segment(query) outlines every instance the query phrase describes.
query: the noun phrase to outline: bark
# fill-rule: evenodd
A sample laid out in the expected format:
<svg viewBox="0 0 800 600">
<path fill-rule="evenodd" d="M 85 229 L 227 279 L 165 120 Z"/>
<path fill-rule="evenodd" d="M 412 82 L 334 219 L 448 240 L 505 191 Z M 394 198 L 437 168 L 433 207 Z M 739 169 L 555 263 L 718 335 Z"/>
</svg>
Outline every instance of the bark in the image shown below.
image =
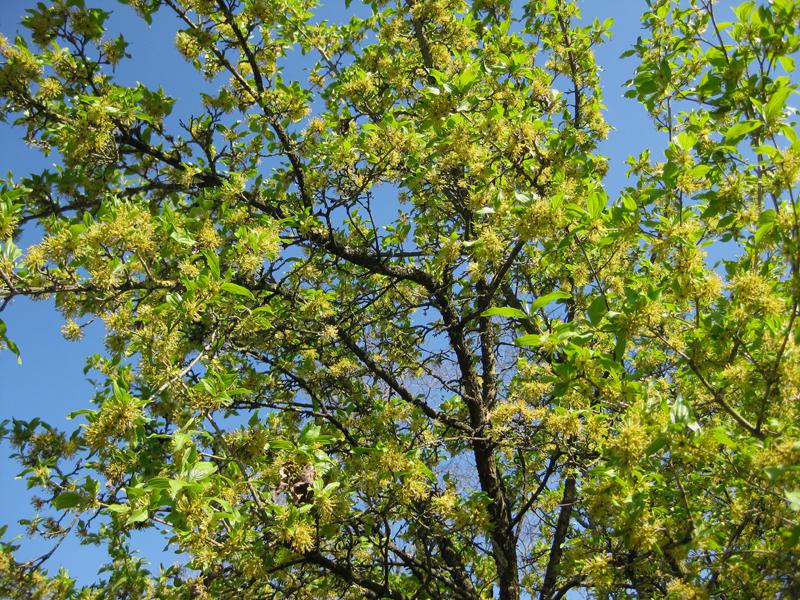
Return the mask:
<svg viewBox="0 0 800 600">
<path fill-rule="evenodd" d="M 573 506 L 576 498 L 576 479 L 571 476 L 565 479 L 564 491 L 552 543 L 542 587 L 539 598 L 543 600 L 551 600 L 555 595 L 559 568 L 563 552 L 563 544 L 568 533 Z"/>
</svg>

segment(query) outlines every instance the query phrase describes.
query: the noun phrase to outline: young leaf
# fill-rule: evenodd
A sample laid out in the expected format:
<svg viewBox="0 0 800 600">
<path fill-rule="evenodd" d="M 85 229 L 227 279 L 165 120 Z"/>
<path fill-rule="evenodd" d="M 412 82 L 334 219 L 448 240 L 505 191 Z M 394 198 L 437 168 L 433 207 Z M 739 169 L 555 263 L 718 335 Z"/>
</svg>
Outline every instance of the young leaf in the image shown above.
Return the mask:
<svg viewBox="0 0 800 600">
<path fill-rule="evenodd" d="M 252 300 L 256 300 L 254 294 L 248 289 L 240 285 L 230 282 L 226 282 L 221 285 L 221 289 L 232 294 L 240 296 L 246 297 Z"/>
<path fill-rule="evenodd" d="M 571 298 L 571 294 L 563 291 L 555 291 L 538 298 L 531 304 L 531 312 L 534 312 L 555 301 L 567 299 Z"/>
<path fill-rule="evenodd" d="M 503 317 L 525 319 L 529 317 L 523 311 L 509 307 L 493 307 L 481 313 L 481 317 L 501 316 Z"/>
<path fill-rule="evenodd" d="M 592 302 L 587 309 L 587 314 L 592 325 L 598 325 L 608 310 L 605 297 L 599 294 Z"/>
<path fill-rule="evenodd" d="M 520 346 L 537 346 L 541 344 L 543 340 L 541 335 L 535 334 L 529 334 L 516 338 L 516 344 Z"/>
<path fill-rule="evenodd" d="M 146 521 L 149 517 L 149 513 L 147 508 L 140 508 L 131 512 L 131 513 L 126 520 L 125 525 L 127 526 Z"/>
<path fill-rule="evenodd" d="M 187 478 L 190 482 L 203 480 L 216 472 L 217 468 L 215 464 L 208 462 L 199 462 L 191 467 L 187 474 Z"/>
<path fill-rule="evenodd" d="M 52 503 L 54 507 L 59 510 L 62 510 L 75 507 L 83 504 L 86 502 L 86 498 L 80 494 L 75 492 L 63 492 L 54 498 Z"/>
<path fill-rule="evenodd" d="M 746 135 L 754 131 L 762 126 L 762 122 L 751 120 L 741 122 L 734 125 L 727 130 L 724 135 L 724 142 L 727 144 L 732 144 L 737 143 Z"/>
</svg>

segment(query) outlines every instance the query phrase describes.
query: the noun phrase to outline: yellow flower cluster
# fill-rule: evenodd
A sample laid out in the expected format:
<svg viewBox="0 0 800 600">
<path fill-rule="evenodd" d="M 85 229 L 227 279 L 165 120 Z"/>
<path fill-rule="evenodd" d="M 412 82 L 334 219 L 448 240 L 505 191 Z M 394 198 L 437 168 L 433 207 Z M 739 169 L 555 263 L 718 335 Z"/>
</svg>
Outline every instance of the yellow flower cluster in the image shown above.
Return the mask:
<svg viewBox="0 0 800 600">
<path fill-rule="evenodd" d="M 412 464 L 409 458 L 397 447 L 391 446 L 378 454 L 378 464 L 382 470 L 392 473 L 397 473 L 408 470 Z"/>
<path fill-rule="evenodd" d="M 70 319 L 61 327 L 61 332 L 64 338 L 71 341 L 78 341 L 83 337 L 84 333 L 80 325 L 71 319 Z"/>
<path fill-rule="evenodd" d="M 131 252 L 141 257 L 149 256 L 156 248 L 155 225 L 149 212 L 140 208 L 130 205 L 120 204 L 116 208 L 111 218 L 107 221 L 103 221 L 93 224 L 84 235 L 81 246 L 100 247 L 112 247 Z"/>
<path fill-rule="evenodd" d="M 434 495 L 431 499 L 431 505 L 434 511 L 443 518 L 449 518 L 454 511 L 457 503 L 457 498 L 455 490 L 449 488 L 441 494 Z"/>
<path fill-rule="evenodd" d="M 408 504 L 420 501 L 424 499 L 428 496 L 430 489 L 428 481 L 421 475 L 415 474 L 404 479 L 398 491 L 400 501 L 404 504 Z"/>
<path fill-rule="evenodd" d="M 529 241 L 557 233 L 555 229 L 559 219 L 559 213 L 552 208 L 551 203 L 543 199 L 537 197 L 525 210 L 521 215 L 516 226 L 517 233 L 524 240 Z"/>
<path fill-rule="evenodd" d="M 175 43 L 176 47 L 178 50 L 186 59 L 191 61 L 196 59 L 202 51 L 202 47 L 196 38 L 187 32 L 180 31 L 176 34 Z"/>
<path fill-rule="evenodd" d="M 183 4 L 185 5 L 187 9 L 192 10 L 196 12 L 201 15 L 209 15 L 213 12 L 214 8 L 214 0 L 183 0 Z"/>
<path fill-rule="evenodd" d="M 621 426 L 615 435 L 609 437 L 607 446 L 609 450 L 618 456 L 623 464 L 629 467 L 635 465 L 641 458 L 651 439 L 650 435 L 641 420 L 637 412 L 633 412 L 625 422 Z"/>
<path fill-rule="evenodd" d="M 731 312 L 731 319 L 743 322 L 747 320 L 755 314 L 774 314 L 780 312 L 784 307 L 783 301 L 774 293 L 773 285 L 758 273 L 748 270 L 738 274 L 729 282 L 729 287 L 737 301 Z"/>
<path fill-rule="evenodd" d="M 697 585 L 676 578 L 671 580 L 667 585 L 667 598 L 670 600 L 705 600 L 709 597 L 707 591 Z"/>
<path fill-rule="evenodd" d="M 502 435 L 514 421 L 520 420 L 526 423 L 536 423 L 545 417 L 545 410 L 541 408 L 534 408 L 528 405 L 525 400 L 519 397 L 512 397 L 509 401 L 498 403 L 491 412 L 488 418 L 492 425 L 494 431 L 498 434 Z"/>
<path fill-rule="evenodd" d="M 345 357 L 328 366 L 328 370 L 331 375 L 335 377 L 351 376 L 358 365 L 352 360 Z"/>
<path fill-rule="evenodd" d="M 52 100 L 60 97 L 63 93 L 63 86 L 59 79 L 52 77 L 47 77 L 41 81 L 37 95 L 44 100 Z"/>
<path fill-rule="evenodd" d="M 613 584 L 615 569 L 608 555 L 600 553 L 596 553 L 582 562 L 582 572 L 589 582 L 600 590 L 609 590 Z"/>
<path fill-rule="evenodd" d="M 109 401 L 102 406 L 97 417 L 85 428 L 84 437 L 89 448 L 95 451 L 116 447 L 115 442 L 126 439 L 131 435 L 143 416 L 142 409 L 130 401 Z"/>
<path fill-rule="evenodd" d="M 0 55 L 6 60 L 0 66 L 0 95 L 14 96 L 25 93 L 29 84 L 38 80 L 43 69 L 34 55 L 25 48 L 10 45 L 5 37 L 0 37 Z"/>
<path fill-rule="evenodd" d="M 282 539 L 291 549 L 300 554 L 305 553 L 313 549 L 315 542 L 315 532 L 312 525 L 303 521 L 300 521 L 284 528 L 282 532 Z"/>
</svg>

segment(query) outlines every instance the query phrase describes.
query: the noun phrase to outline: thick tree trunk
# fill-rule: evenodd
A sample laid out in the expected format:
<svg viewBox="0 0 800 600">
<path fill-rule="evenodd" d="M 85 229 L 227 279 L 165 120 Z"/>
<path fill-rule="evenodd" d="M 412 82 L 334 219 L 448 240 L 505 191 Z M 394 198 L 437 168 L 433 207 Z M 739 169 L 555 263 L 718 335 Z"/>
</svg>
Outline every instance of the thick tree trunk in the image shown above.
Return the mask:
<svg viewBox="0 0 800 600">
<path fill-rule="evenodd" d="M 500 600 L 519 600 L 520 590 L 515 538 L 510 507 L 507 502 L 494 451 L 486 441 L 477 440 L 473 447 L 481 488 L 490 498 L 489 510 L 492 523 L 491 537 L 494 560 L 496 564 L 499 593 Z"/>
<path fill-rule="evenodd" d="M 555 529 L 547 566 L 540 595 L 540 600 L 547 600 L 553 597 L 556 588 L 558 572 L 563 550 L 562 546 L 568 533 L 572 510 L 576 497 L 576 481 L 574 477 L 566 477 L 560 510 Z"/>
<path fill-rule="evenodd" d="M 492 544 L 492 555 L 496 566 L 500 600 L 518 600 L 520 596 L 518 565 L 511 509 L 495 453 L 494 443 L 484 437 L 486 432 L 488 405 L 491 395 L 483 396 L 489 388 L 481 385 L 473 364 L 474 356 L 467 343 L 458 318 L 453 310 L 448 297 L 438 292 L 435 297 L 448 333 L 450 342 L 458 361 L 464 393 L 463 398 L 469 413 L 469 422 L 473 433 L 472 448 L 481 489 L 489 498 L 489 514 L 491 521 L 490 537 Z"/>
</svg>

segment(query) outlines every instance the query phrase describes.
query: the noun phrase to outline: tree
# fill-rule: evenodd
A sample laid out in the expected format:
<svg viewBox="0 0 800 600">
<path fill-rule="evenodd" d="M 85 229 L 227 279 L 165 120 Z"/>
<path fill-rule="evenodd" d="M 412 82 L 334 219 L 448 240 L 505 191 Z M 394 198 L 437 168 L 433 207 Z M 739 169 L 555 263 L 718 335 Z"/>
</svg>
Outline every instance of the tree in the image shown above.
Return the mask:
<svg viewBox="0 0 800 600">
<path fill-rule="evenodd" d="M 48 516 L 32 521 L 31 529 L 58 538 L 73 532 L 89 543 L 106 544 L 113 560 L 100 584 L 80 587 L 64 573 L 47 575 L 44 560 L 20 563 L 11 540 L 2 544 L 0 591 L 10 597 L 533 598 L 561 598 L 575 589 L 600 597 L 720 598 L 795 597 L 800 593 L 800 374 L 798 189 L 800 145 L 792 100 L 800 21 L 799 1 L 745 2 L 723 23 L 710 0 L 652 0 L 646 8 L 628 95 L 644 105 L 667 146 L 630 159 L 627 189 L 611 198 L 603 187 L 607 163 L 595 148 L 608 133 L 593 50 L 612 23 L 582 24 L 573 0 L 531 0 L 522 6 L 501 0 L 374 0 L 336 25 L 316 19 L 314 0 L 126 0 L 146 21 L 178 16 L 177 48 L 211 83 L 201 113 L 178 120 L 164 91 L 115 84 L 114 66 L 126 58 L 126 41 L 105 31 L 109 13 L 78 0 L 52 0 L 27 13 L 29 40 L 1 41 L 0 108 L 42 152 L 57 152 L 60 168 L 4 182 L 0 207 L 0 303 L 20 296 L 53 298 L 67 320 L 63 335 L 76 340 L 91 318 L 105 323 L 105 353 L 89 360 L 97 394 L 77 431 L 60 431 L 39 420 L 6 422 L 4 432 Z M 187 567 L 151 574 L 125 541 L 131 529 L 159 527 L 188 559 Z M 42 233 L 40 242 L 23 250 L 13 243 L 24 227 Z M 285 69 L 291 53 L 306 55 L 309 76 Z M 0 340 L 17 352 L 3 323 Z"/>
</svg>

